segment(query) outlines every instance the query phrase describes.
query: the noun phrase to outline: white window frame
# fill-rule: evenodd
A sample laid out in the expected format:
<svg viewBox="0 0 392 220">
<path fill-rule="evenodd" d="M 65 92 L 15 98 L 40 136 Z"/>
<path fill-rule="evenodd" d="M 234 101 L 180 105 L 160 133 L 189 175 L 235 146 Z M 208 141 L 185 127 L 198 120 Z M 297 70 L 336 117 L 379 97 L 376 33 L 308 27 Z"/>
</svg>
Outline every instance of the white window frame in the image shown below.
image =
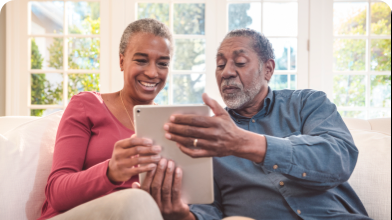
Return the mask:
<svg viewBox="0 0 392 220">
<path fill-rule="evenodd" d="M 100 69 L 101 93 L 120 91 L 123 87 L 123 74 L 120 69 L 119 62 L 119 45 L 122 34 L 125 28 L 128 24 L 136 19 L 137 10 L 136 5 L 139 2 L 146 2 L 195 3 L 205 2 L 206 6 L 206 25 L 205 29 L 206 49 L 206 83 L 205 92 L 211 97 L 217 100 L 221 105 L 225 105 L 221 97 L 219 89 L 217 85 L 215 76 L 216 64 L 216 53 L 219 46 L 227 32 L 228 26 L 227 8 L 228 4 L 227 0 L 117 0 L 113 1 L 107 0 L 100 0 L 101 4 L 101 32 L 100 36 L 101 40 Z M 27 4 L 28 0 L 15 0 L 7 4 L 7 52 L 7 68 L 6 75 L 7 79 L 6 96 L 6 116 L 16 115 L 25 116 L 30 115 L 29 108 L 29 67 L 26 61 L 29 53 L 28 46 L 28 19 Z M 297 76 L 297 89 L 305 89 L 309 88 L 309 66 L 308 62 L 309 58 L 309 26 L 310 0 L 253 0 L 259 2 L 287 2 L 298 1 L 298 21 Z M 98 1 L 96 0 L 85 0 L 88 1 Z"/>
<path fill-rule="evenodd" d="M 266 35 L 267 39 L 268 38 L 280 39 L 293 38 L 297 39 L 297 70 L 275 70 L 274 75 L 297 75 L 297 89 L 306 89 L 309 87 L 308 74 L 308 69 L 309 49 L 308 45 L 309 41 L 309 0 L 220 0 L 220 5 L 223 4 L 226 9 L 223 13 L 220 11 L 219 17 L 223 19 L 219 23 L 222 23 L 226 25 L 219 27 L 219 41 L 220 43 L 228 31 L 229 24 L 228 15 L 228 10 L 229 4 L 239 4 L 257 2 L 261 2 L 261 11 L 263 14 L 263 3 L 281 3 L 298 2 L 298 34 L 291 36 L 272 36 Z M 263 34 L 263 16 L 262 14 L 261 31 Z M 288 79 L 290 85 L 290 76 Z"/>
<path fill-rule="evenodd" d="M 31 52 L 30 50 L 29 37 L 65 37 L 79 37 L 81 36 L 71 34 L 53 35 L 49 34 L 41 35 L 29 35 L 29 17 L 28 2 L 32 0 L 15 0 L 7 4 L 7 31 L 7 47 L 6 51 L 7 57 L 6 64 L 7 62 L 6 78 L 7 82 L 6 89 L 6 115 L 30 116 L 30 109 L 64 109 L 68 103 L 68 84 L 66 75 L 74 73 L 96 73 L 100 74 L 100 88 L 101 92 L 106 92 L 110 91 L 109 57 L 109 23 L 110 19 L 109 14 L 109 0 L 81 0 L 88 1 L 100 2 L 101 30 L 101 34 L 90 36 L 100 38 L 100 69 L 88 71 L 82 70 L 31 70 L 29 57 Z M 43 73 L 41 72 L 64 73 L 63 90 L 63 105 L 32 105 L 30 99 L 31 94 L 30 87 L 31 73 Z M 64 43 L 63 53 L 66 54 L 67 48 L 66 40 Z M 67 60 L 64 60 L 64 67 L 66 67 Z M 76 0 L 67 0 L 64 2 L 71 1 L 78 1 Z M 33 0 L 36 1 L 45 1 L 43 0 Z M 85 35 L 81 37 L 89 37 Z"/>
<path fill-rule="evenodd" d="M 338 109 L 344 111 L 366 111 L 367 118 L 369 118 L 369 112 L 374 109 L 377 110 L 390 110 L 390 108 L 380 108 L 370 107 L 370 76 L 377 75 L 391 75 L 391 72 L 386 71 L 382 72 L 374 71 L 370 71 L 370 54 L 371 48 L 370 39 L 385 39 L 387 36 L 381 36 L 371 35 L 370 22 L 370 16 L 371 10 L 370 3 L 375 2 L 384 2 L 380 0 L 310 0 L 310 42 L 309 73 L 309 88 L 319 90 L 326 92 L 330 100 L 333 101 L 333 79 L 334 75 L 363 75 L 367 77 L 366 94 L 366 107 L 342 107 L 338 106 Z M 361 36 L 334 36 L 333 27 L 333 6 L 335 2 L 368 2 L 369 6 L 367 12 L 368 19 L 367 24 L 367 35 Z M 333 66 L 333 45 L 334 39 L 344 39 L 364 39 L 368 40 L 366 51 L 367 63 L 365 71 L 352 71 L 344 72 L 334 71 Z M 390 35 L 388 39 L 392 39 Z"/>
</svg>

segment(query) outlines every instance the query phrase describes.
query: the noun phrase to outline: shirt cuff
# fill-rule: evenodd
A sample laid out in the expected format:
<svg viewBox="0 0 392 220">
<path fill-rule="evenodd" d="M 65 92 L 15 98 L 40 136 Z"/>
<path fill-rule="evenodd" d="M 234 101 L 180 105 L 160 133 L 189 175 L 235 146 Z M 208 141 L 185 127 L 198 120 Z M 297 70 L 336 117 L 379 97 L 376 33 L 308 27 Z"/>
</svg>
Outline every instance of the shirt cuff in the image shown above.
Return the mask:
<svg viewBox="0 0 392 220">
<path fill-rule="evenodd" d="M 293 156 L 293 151 L 294 149 L 289 140 L 284 138 L 280 138 L 269 136 L 266 135 L 267 145 L 267 150 L 265 159 L 263 164 L 262 164 L 268 171 L 275 172 L 283 173 L 284 174 L 288 174 L 293 166 L 292 162 Z"/>
<path fill-rule="evenodd" d="M 107 172 L 109 164 L 110 159 L 109 159 L 105 161 L 101 164 L 104 169 L 103 170 L 103 176 L 105 184 L 109 187 L 114 189 L 115 188 L 116 188 L 123 185 L 126 182 L 120 182 L 114 183 L 108 179 Z"/>
</svg>

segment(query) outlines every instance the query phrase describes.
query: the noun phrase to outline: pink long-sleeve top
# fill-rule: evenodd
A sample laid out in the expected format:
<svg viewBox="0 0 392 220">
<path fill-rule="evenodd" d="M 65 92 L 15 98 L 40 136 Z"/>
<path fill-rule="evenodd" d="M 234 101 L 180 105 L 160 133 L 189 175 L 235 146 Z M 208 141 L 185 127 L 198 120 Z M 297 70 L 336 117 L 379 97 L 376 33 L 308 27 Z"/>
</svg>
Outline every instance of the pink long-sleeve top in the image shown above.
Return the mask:
<svg viewBox="0 0 392 220">
<path fill-rule="evenodd" d="M 133 182 L 138 182 L 138 176 L 132 177 L 129 181 L 119 184 L 113 184 L 106 175 L 109 161 L 112 155 L 114 144 L 118 141 L 132 136 L 135 132 L 123 126 L 110 111 L 105 104 L 100 93 L 90 92 L 82 92 L 72 98 L 64 113 L 58 128 L 51 172 L 45 190 L 46 200 L 42 208 L 42 214 L 39 220 L 50 218 L 73 208 L 84 203 L 125 188 L 131 188 Z"/>
</svg>

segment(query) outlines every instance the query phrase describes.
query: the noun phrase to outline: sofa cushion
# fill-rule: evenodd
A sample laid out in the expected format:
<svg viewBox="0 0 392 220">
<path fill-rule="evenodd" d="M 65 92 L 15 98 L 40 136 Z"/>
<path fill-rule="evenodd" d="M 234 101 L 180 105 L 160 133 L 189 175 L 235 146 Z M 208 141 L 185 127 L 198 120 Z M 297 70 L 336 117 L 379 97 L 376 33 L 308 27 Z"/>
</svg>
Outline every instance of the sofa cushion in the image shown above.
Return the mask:
<svg viewBox="0 0 392 220">
<path fill-rule="evenodd" d="M 0 213 L 0 219 L 16 219 L 20 220 L 27 219 L 37 219 L 40 215 L 42 206 L 45 199 L 45 188 L 48 176 L 49 176 L 52 164 L 52 158 L 57 130 L 61 117 L 63 112 L 57 112 L 46 117 L 35 120 L 24 124 L 0 136 L 0 206 L 2 210 Z"/>
<path fill-rule="evenodd" d="M 391 219 L 391 136 L 379 132 L 359 130 L 351 130 L 355 143 L 359 150 L 359 157 L 357 165 L 353 174 L 349 182 L 363 202 L 371 218 L 380 220 L 387 219 Z"/>
</svg>

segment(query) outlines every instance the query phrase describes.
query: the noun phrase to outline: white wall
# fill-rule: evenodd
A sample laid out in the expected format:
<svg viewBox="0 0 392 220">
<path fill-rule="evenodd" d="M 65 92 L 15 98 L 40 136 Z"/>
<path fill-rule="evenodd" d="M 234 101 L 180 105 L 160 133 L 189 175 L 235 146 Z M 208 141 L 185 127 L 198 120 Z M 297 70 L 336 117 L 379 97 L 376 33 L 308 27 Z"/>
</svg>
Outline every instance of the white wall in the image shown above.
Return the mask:
<svg viewBox="0 0 392 220">
<path fill-rule="evenodd" d="M 6 25 L 6 13 L 5 6 L 1 9 L 0 16 L 0 116 L 5 116 L 5 84 L 6 78 L 5 80 L 6 70 L 6 55 L 5 57 L 6 51 Z"/>
</svg>

